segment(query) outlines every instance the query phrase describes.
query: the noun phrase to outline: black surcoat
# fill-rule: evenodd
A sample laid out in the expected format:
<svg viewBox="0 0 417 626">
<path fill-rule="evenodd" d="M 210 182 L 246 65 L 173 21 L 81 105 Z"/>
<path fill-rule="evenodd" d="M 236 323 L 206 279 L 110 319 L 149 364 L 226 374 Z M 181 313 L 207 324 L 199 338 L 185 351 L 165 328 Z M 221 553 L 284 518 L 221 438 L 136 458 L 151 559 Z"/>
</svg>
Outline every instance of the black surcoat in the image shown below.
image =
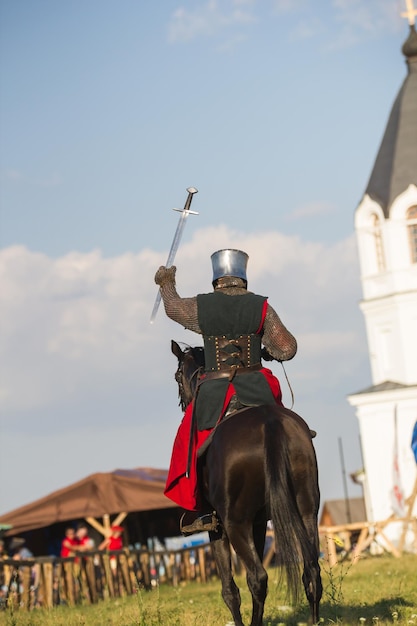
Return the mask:
<svg viewBox="0 0 417 626">
<path fill-rule="evenodd" d="M 241 376 L 233 376 L 232 383 L 239 401 L 246 406 L 256 406 L 264 404 L 275 404 L 276 402 L 268 383 L 261 370 L 252 371 L 260 362 L 260 355 L 263 320 L 266 308 L 266 298 L 249 292 L 239 295 L 227 295 L 218 290 L 208 294 L 197 295 L 198 320 L 204 339 L 206 364 L 205 371 L 209 374 L 223 369 L 236 368 L 250 368 Z M 207 380 L 200 385 L 196 400 L 195 408 L 197 420 L 197 429 L 202 430 L 213 428 L 220 418 L 226 394 L 230 383 L 227 377 L 211 379 L 209 375 Z M 236 346 L 241 350 L 238 354 Z"/>
</svg>

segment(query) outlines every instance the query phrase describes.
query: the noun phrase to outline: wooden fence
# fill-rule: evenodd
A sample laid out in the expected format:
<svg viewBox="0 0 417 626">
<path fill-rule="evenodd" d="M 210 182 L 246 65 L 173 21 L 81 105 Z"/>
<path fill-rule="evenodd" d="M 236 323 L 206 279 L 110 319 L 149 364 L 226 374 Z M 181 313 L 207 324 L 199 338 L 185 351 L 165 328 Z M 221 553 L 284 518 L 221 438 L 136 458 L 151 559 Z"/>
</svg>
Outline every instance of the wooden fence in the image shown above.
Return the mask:
<svg viewBox="0 0 417 626">
<path fill-rule="evenodd" d="M 413 533 L 414 539 L 413 552 L 417 554 L 417 519 L 410 520 L 406 518 L 395 518 L 393 517 L 383 521 L 377 522 L 362 522 L 333 526 L 323 526 L 319 528 L 321 544 L 325 560 L 332 566 L 337 564 L 340 559 L 340 554 L 344 559 L 347 555 L 354 564 L 364 551 L 370 548 L 371 544 L 375 542 L 380 550 L 384 550 L 397 558 L 401 556 L 404 550 L 404 545 L 405 533 L 410 529 Z M 392 521 L 404 524 L 404 530 L 400 539 L 399 545 L 395 546 L 388 538 L 385 532 L 385 529 Z"/>
<path fill-rule="evenodd" d="M 78 556 L 69 558 L 39 557 L 27 560 L 0 559 L 0 609 L 6 605 L 31 609 L 39 606 L 48 608 L 62 604 L 95 603 L 100 599 L 118 597 L 135 593 L 138 588 L 150 589 L 160 583 L 166 583 L 176 586 L 182 581 L 206 582 L 217 574 L 210 543 L 176 550 L 146 550 L 98 551 L 84 552 Z M 354 564 L 362 552 L 379 536 L 384 540 L 385 548 L 395 556 L 401 556 L 402 546 L 398 549 L 393 546 L 384 533 L 385 526 L 394 521 L 390 518 L 378 523 L 363 522 L 338 526 L 321 526 L 319 530 L 321 547 L 325 561 L 331 566 L 336 565 L 340 559 L 350 558 Z M 264 566 L 268 568 L 275 553 L 273 533 L 268 531 L 269 543 L 264 558 Z M 410 526 L 414 531 L 415 544 L 414 549 L 417 554 L 417 518 L 394 520 L 404 523 L 404 533 Z M 242 566 L 233 552 L 232 557 L 234 571 L 241 573 Z"/>
<path fill-rule="evenodd" d="M 65 558 L 47 557 L 39 557 L 27 560 L 3 559 L 0 563 L 0 572 L 1 586 L 3 590 L 0 602 L 4 605 L 31 609 L 35 607 L 53 607 L 61 604 L 72 605 L 82 602 L 95 603 L 100 599 L 133 594 L 139 588 L 149 589 L 161 582 L 166 582 L 176 586 L 182 581 L 196 580 L 204 583 L 216 573 L 210 545 L 204 545 L 172 551 L 125 550 L 119 551 L 101 551 L 83 552 L 82 556 Z"/>
</svg>

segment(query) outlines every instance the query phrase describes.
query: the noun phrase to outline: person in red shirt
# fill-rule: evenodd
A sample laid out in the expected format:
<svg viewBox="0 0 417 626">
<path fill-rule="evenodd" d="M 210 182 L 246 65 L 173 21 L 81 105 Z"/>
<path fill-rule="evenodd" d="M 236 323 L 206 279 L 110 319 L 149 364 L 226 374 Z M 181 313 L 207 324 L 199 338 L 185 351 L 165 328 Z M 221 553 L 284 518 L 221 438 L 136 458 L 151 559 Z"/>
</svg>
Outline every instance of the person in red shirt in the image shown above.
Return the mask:
<svg viewBox="0 0 417 626">
<path fill-rule="evenodd" d="M 74 528 L 68 526 L 65 531 L 65 536 L 61 544 L 61 557 L 64 558 L 70 557 L 75 555 L 74 548 L 79 545 L 79 541 L 76 537 Z"/>
<path fill-rule="evenodd" d="M 123 541 L 122 539 L 123 527 L 115 525 L 111 527 L 111 533 L 109 537 L 108 537 L 100 544 L 99 549 L 106 549 L 110 551 L 119 550 L 123 549 Z"/>
<path fill-rule="evenodd" d="M 115 551 L 122 550 L 123 546 L 122 534 L 123 532 L 123 527 L 115 525 L 111 526 L 111 534 L 100 544 L 99 549 L 106 549 L 110 551 Z M 117 563 L 116 558 L 113 554 L 110 558 L 110 566 L 115 574 L 117 567 Z"/>
<path fill-rule="evenodd" d="M 78 543 L 80 551 L 85 551 L 94 550 L 94 541 L 88 534 L 88 528 L 84 523 L 80 523 L 77 527 L 76 536 Z"/>
</svg>

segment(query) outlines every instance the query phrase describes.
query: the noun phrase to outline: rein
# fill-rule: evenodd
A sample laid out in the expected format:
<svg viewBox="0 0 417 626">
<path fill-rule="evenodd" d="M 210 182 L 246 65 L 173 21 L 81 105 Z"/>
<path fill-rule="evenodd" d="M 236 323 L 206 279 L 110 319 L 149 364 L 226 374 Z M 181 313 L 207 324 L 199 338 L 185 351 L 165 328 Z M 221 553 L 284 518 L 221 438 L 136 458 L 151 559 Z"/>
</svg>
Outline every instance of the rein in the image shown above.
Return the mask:
<svg viewBox="0 0 417 626">
<path fill-rule="evenodd" d="M 188 405 L 192 400 L 198 387 L 198 377 L 202 369 L 202 366 L 198 366 L 192 373 L 189 377 L 188 381 L 188 385 L 190 389 L 191 394 L 191 398 L 189 399 L 186 398 L 185 387 L 184 382 L 187 378 L 184 369 L 184 362 L 182 362 L 180 369 L 176 372 L 175 379 L 179 387 L 179 391 L 180 405 L 184 412 Z M 193 390 L 193 381 L 197 376 L 197 380 L 195 383 L 195 387 Z"/>
<path fill-rule="evenodd" d="M 202 369 L 200 365 L 198 368 L 196 368 L 190 377 L 189 384 L 190 382 L 190 388 L 193 381 L 194 377 L 198 377 Z M 197 389 L 199 383 L 197 379 L 196 386 Z M 194 392 L 195 394 L 195 391 Z"/>
<path fill-rule="evenodd" d="M 286 381 L 290 391 L 292 403 L 291 404 L 290 410 L 292 410 L 294 405 L 294 401 L 295 401 L 293 390 L 289 381 L 283 362 L 281 361 L 282 368 L 286 379 Z"/>
</svg>

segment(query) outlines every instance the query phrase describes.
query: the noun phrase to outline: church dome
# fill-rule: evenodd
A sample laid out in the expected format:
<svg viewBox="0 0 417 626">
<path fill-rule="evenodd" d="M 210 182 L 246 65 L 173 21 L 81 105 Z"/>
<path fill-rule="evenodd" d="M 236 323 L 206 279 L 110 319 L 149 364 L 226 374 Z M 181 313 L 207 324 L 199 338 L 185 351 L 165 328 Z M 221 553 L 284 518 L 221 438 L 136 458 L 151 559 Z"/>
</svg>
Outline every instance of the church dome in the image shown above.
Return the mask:
<svg viewBox="0 0 417 626">
<path fill-rule="evenodd" d="M 389 216 L 391 206 L 395 199 L 408 188 L 411 183 L 417 185 L 417 34 L 414 25 L 411 25 L 409 35 L 401 50 L 406 58 L 408 73 L 393 105 L 386 128 L 365 193 L 367 194 L 380 205 L 386 218 Z"/>
<path fill-rule="evenodd" d="M 410 58 L 417 57 L 417 33 L 415 29 L 415 25 L 413 23 L 410 27 L 410 31 L 409 36 L 402 46 L 402 51 L 405 57 Z"/>
</svg>

